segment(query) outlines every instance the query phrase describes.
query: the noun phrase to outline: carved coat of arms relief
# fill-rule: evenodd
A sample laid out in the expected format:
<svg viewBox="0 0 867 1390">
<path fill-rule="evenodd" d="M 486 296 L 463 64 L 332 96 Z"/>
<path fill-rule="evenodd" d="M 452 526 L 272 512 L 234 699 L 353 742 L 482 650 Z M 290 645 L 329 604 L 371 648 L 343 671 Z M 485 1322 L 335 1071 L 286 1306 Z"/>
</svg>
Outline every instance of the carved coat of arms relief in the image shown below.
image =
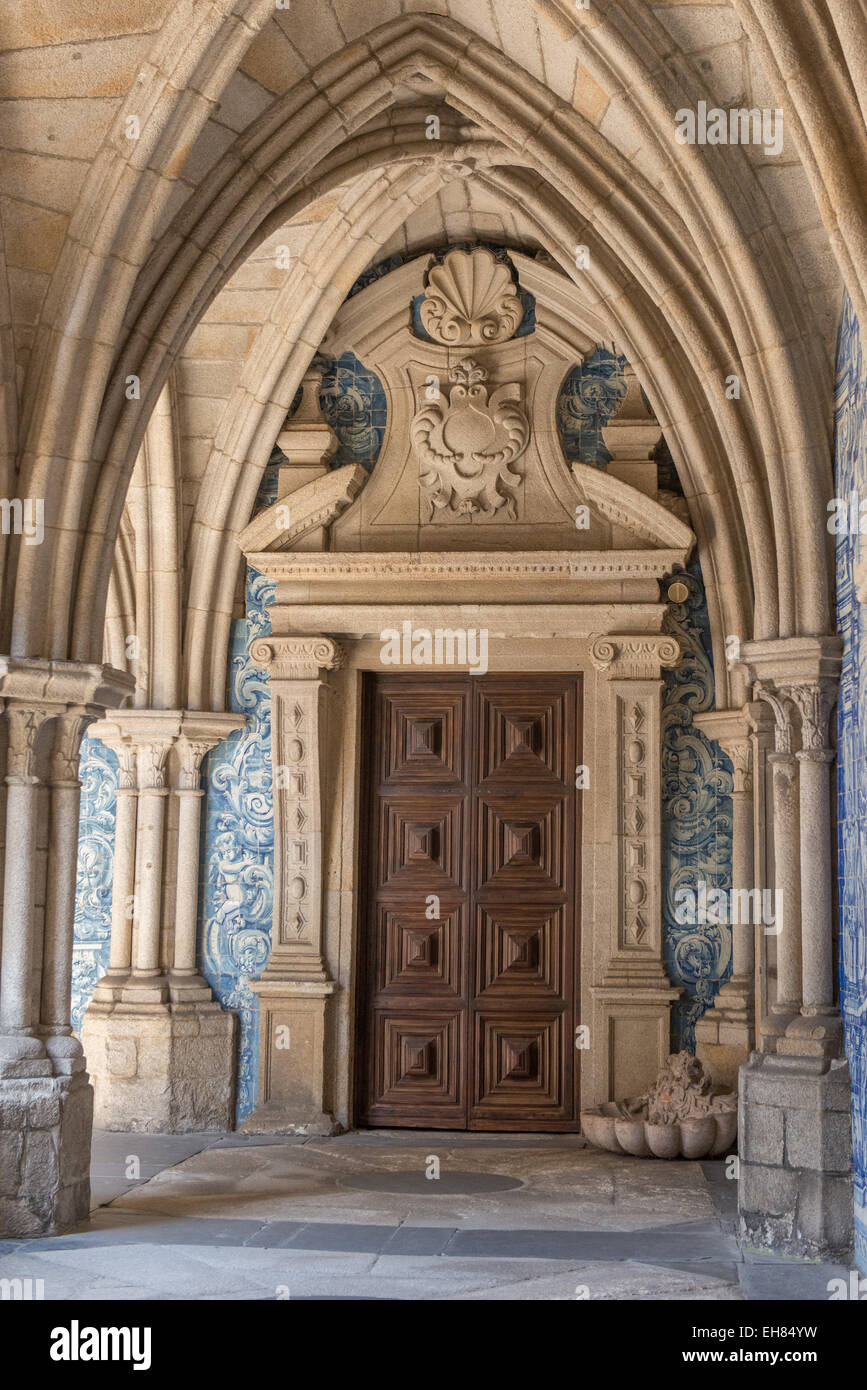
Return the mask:
<svg viewBox="0 0 867 1390">
<path fill-rule="evenodd" d="M 411 424 L 411 441 L 420 465 L 420 482 L 427 521 L 438 517 L 455 519 L 476 514 L 491 516 L 502 509 L 511 520 L 516 518 L 515 495 L 524 480 L 511 466 L 527 448 L 530 436 L 529 419 L 521 404 L 521 385 L 516 382 L 504 384 L 490 392 L 487 383 L 488 371 L 469 357 L 449 371 L 450 392 L 432 401 L 423 401 Z"/>
</svg>

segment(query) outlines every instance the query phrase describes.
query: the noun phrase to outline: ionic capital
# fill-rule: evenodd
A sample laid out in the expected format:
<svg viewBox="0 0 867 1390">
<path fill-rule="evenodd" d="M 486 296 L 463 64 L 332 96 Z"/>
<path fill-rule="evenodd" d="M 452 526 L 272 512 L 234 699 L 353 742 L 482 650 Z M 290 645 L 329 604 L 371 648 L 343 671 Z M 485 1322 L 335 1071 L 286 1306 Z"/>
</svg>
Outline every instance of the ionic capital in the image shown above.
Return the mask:
<svg viewBox="0 0 867 1390">
<path fill-rule="evenodd" d="M 591 640 L 590 654 L 594 667 L 610 679 L 653 679 L 658 677 L 661 668 L 673 668 L 681 658 L 681 646 L 675 638 L 667 634 L 617 635 L 599 636 Z"/>
<path fill-rule="evenodd" d="M 320 672 L 339 668 L 345 663 L 345 651 L 337 642 L 326 636 L 285 635 L 256 639 L 250 646 L 250 658 L 258 665 L 267 669 L 272 679 L 283 680 L 319 679 Z"/>
</svg>

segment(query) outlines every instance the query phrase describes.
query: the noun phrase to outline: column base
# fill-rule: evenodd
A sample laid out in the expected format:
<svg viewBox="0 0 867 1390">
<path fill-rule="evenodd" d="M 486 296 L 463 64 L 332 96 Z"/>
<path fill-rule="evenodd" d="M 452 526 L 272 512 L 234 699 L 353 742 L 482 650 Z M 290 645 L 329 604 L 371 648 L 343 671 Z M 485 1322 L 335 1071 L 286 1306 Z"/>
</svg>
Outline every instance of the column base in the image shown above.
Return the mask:
<svg viewBox="0 0 867 1390">
<path fill-rule="evenodd" d="M 748 1245 L 798 1257 L 847 1262 L 851 1256 L 853 1236 L 853 1198 L 849 1068 L 845 1060 L 754 1053 L 740 1075 L 739 1128 L 739 1208 L 741 1236 Z"/>
<path fill-rule="evenodd" d="M 169 998 L 173 1004 L 188 1003 L 207 1003 L 213 1001 L 213 993 L 207 982 L 199 972 L 195 971 L 184 973 L 169 971 L 167 979 Z"/>
<path fill-rule="evenodd" d="M 779 1042 L 785 1037 L 788 1028 L 795 1018 L 799 1017 L 800 1006 L 796 1004 L 772 1004 L 762 1021 L 760 1034 L 762 1050 L 768 1053 L 777 1053 Z"/>
<path fill-rule="evenodd" d="M 212 1000 L 193 1003 L 91 1003 L 85 1016 L 82 1037 L 95 1092 L 94 1123 L 98 1128 L 142 1132 L 182 1133 L 232 1130 L 234 1122 L 236 1053 L 236 1016 Z"/>
<path fill-rule="evenodd" d="M 86 1073 L 80 1071 L 73 1075 L 20 1077 L 0 1080 L 0 1237 L 16 1239 L 59 1233 L 88 1218 L 90 1201 L 90 1160 L 93 1102 L 93 1092 Z"/>
<path fill-rule="evenodd" d="M 244 1132 L 330 1135 L 341 1130 L 324 1106 L 324 1066 L 325 1012 L 328 998 L 336 988 L 335 982 L 291 979 L 266 973 L 261 979 L 250 981 L 250 988 L 261 1000 L 259 1047 L 258 1106 L 242 1127 Z"/>
<path fill-rule="evenodd" d="M 726 1085 L 735 1091 L 738 1086 L 738 1074 L 741 1067 L 748 1061 L 754 1046 L 754 1012 L 752 994 L 752 981 L 734 978 L 726 983 L 719 991 L 712 1006 L 695 1026 L 696 1053 L 715 1083 Z"/>
<path fill-rule="evenodd" d="M 784 1036 L 778 1040 L 776 1052 L 785 1056 L 804 1056 L 834 1059 L 841 1057 L 843 1050 L 843 1029 L 841 1016 L 831 1007 L 814 1011 L 803 1009 L 788 1022 Z"/>
</svg>

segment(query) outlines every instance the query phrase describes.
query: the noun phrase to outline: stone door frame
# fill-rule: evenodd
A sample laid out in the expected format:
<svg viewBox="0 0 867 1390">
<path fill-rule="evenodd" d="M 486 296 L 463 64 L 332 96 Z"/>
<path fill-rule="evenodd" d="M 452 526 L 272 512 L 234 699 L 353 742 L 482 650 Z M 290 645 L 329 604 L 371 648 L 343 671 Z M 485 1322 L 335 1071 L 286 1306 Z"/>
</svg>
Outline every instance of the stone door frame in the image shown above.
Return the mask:
<svg viewBox="0 0 867 1390">
<path fill-rule="evenodd" d="M 686 559 L 681 551 L 646 550 L 612 553 L 548 552 L 529 555 L 416 553 L 408 554 L 261 552 L 247 558 L 276 583 L 271 635 L 253 643 L 252 655 L 271 675 L 275 821 L 275 896 L 271 959 L 253 988 L 262 998 L 258 1108 L 244 1126 L 248 1131 L 317 1133 L 352 1125 L 359 917 L 362 689 L 364 671 L 432 672 L 437 668 L 381 663 L 384 628 L 486 628 L 489 667 L 496 671 L 582 672 L 584 693 L 583 747 L 589 785 L 582 791 L 580 1021 L 590 1031 L 580 1052 L 583 1106 L 639 1092 L 651 1082 L 669 1051 L 669 1007 L 682 991 L 667 979 L 663 962 L 661 895 L 661 671 L 678 663 L 677 641 L 663 632 L 659 581 Z"/>
</svg>

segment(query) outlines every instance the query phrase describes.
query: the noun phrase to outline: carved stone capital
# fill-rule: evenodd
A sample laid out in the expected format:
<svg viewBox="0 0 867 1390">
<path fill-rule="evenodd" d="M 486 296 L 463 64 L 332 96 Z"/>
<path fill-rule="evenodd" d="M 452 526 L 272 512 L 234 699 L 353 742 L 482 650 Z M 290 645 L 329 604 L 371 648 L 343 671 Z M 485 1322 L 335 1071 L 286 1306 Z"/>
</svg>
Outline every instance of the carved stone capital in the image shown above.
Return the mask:
<svg viewBox="0 0 867 1390">
<path fill-rule="evenodd" d="M 56 722 L 54 742 L 50 766 L 50 779 L 53 784 L 77 784 L 79 776 L 80 744 L 87 727 L 92 724 L 99 715 L 99 711 L 82 708 L 74 708 L 59 716 Z"/>
<path fill-rule="evenodd" d="M 731 739 L 719 740 L 721 748 L 732 763 L 734 776 L 733 789 L 734 794 L 750 794 L 753 790 L 752 749 L 751 741 L 747 738 L 742 740 L 738 739 Z"/>
<path fill-rule="evenodd" d="M 326 636 L 313 636 L 291 635 L 256 639 L 251 645 L 250 654 L 253 661 L 268 670 L 272 679 L 285 680 L 317 679 L 322 670 L 340 669 L 345 661 L 345 651 L 337 642 Z"/>
<path fill-rule="evenodd" d="M 753 790 L 753 755 L 752 740 L 755 712 L 750 705 L 741 708 L 726 710 L 713 710 L 696 716 L 694 722 L 708 738 L 716 742 L 732 763 L 734 772 L 734 794 L 750 794 Z"/>
<path fill-rule="evenodd" d="M 666 634 L 652 635 L 624 635 L 602 636 L 592 639 L 590 650 L 591 659 L 597 671 L 604 673 L 611 679 L 652 679 L 658 677 L 661 668 L 673 668 L 681 658 L 681 646 L 674 637 Z"/>
<path fill-rule="evenodd" d="M 139 792 L 166 790 L 166 768 L 172 741 L 140 742 L 136 749 Z"/>
<path fill-rule="evenodd" d="M 781 688 L 781 693 L 790 699 L 798 710 L 801 717 L 802 750 L 806 753 L 820 753 L 828 750 L 828 729 L 829 717 L 837 698 L 838 686 L 836 681 L 821 679 L 789 684 Z"/>
<path fill-rule="evenodd" d="M 793 751 L 793 708 L 790 696 L 781 691 L 777 693 L 764 683 L 758 683 L 755 688 L 757 698 L 767 702 L 771 708 L 775 719 L 775 752 L 780 755 L 791 756 Z"/>
<path fill-rule="evenodd" d="M 40 781 L 39 762 L 42 743 L 41 736 L 48 722 L 58 713 L 53 707 L 22 704 L 11 701 L 7 707 L 6 718 L 8 727 L 7 784 L 34 785 Z"/>
<path fill-rule="evenodd" d="M 124 741 L 110 742 L 103 740 L 115 753 L 117 757 L 119 768 L 118 792 L 135 792 L 137 788 L 136 753 L 135 747 L 129 743 Z"/>
<path fill-rule="evenodd" d="M 177 789 L 184 791 L 198 791 L 200 787 L 200 779 L 201 765 L 204 758 L 214 745 L 214 740 L 198 740 L 183 738 L 178 741 L 177 749 L 180 761 L 177 777 Z"/>
</svg>

